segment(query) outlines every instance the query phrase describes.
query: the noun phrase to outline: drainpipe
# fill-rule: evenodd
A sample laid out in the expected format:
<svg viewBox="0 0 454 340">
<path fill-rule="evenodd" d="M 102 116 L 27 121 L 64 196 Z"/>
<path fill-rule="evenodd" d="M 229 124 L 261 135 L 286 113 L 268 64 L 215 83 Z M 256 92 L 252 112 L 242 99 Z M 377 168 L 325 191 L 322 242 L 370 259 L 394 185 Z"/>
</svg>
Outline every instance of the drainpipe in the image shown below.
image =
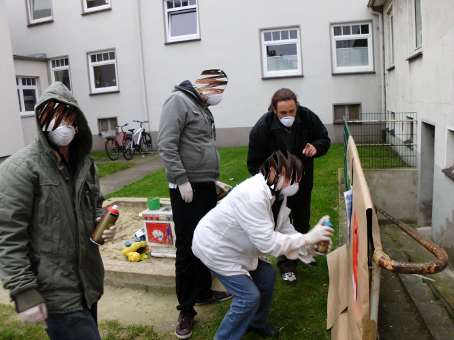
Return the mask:
<svg viewBox="0 0 454 340">
<path fill-rule="evenodd" d="M 380 59 L 381 63 L 382 71 L 380 78 L 381 84 L 381 91 L 382 101 L 381 105 L 384 113 L 388 112 L 387 111 L 387 107 L 386 76 L 385 53 L 385 44 L 384 27 L 384 23 L 383 6 L 377 7 L 369 7 L 372 14 L 378 17 L 380 32 L 381 30 L 380 39 L 380 48 L 381 54 Z"/>
<path fill-rule="evenodd" d="M 142 95 L 143 102 L 143 106 L 145 109 L 145 119 L 143 120 L 148 120 L 150 129 L 151 131 L 151 122 L 149 110 L 148 92 L 147 89 L 148 89 L 146 77 L 146 72 L 144 60 L 145 59 L 144 54 L 143 42 L 142 25 L 142 18 L 141 14 L 142 12 L 142 8 L 141 4 L 142 0 L 137 0 L 138 35 L 139 41 L 139 47 L 140 51 L 139 56 L 139 68 L 141 72 L 143 96 Z"/>
</svg>

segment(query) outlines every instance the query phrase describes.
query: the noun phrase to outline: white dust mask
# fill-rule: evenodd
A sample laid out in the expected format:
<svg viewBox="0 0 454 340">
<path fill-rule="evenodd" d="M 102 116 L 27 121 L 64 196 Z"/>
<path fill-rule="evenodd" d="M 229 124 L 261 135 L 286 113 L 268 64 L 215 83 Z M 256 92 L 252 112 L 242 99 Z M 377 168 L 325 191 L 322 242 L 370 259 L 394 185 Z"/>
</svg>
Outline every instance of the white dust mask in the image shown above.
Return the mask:
<svg viewBox="0 0 454 340">
<path fill-rule="evenodd" d="M 285 116 L 281 118 L 280 117 L 280 122 L 286 127 L 288 128 L 292 126 L 294 122 L 295 118 L 296 117 L 289 116 Z"/>
<path fill-rule="evenodd" d="M 76 132 L 74 127 L 70 125 L 65 125 L 67 124 L 63 123 L 54 130 L 52 131 L 53 128 L 55 123 L 55 119 L 53 119 L 50 123 L 47 130 L 49 139 L 52 143 L 58 146 L 66 146 L 70 144 L 74 138 Z"/>
<path fill-rule="evenodd" d="M 285 188 L 281 190 L 281 194 L 284 196 L 288 197 L 293 196 L 298 192 L 299 188 L 299 184 L 297 183 L 293 183 L 293 184 L 288 186 Z"/>
<path fill-rule="evenodd" d="M 221 93 L 215 93 L 217 94 L 212 94 L 206 95 L 207 99 L 207 104 L 211 106 L 212 106 L 216 105 L 220 103 L 223 97 L 223 94 Z"/>
</svg>

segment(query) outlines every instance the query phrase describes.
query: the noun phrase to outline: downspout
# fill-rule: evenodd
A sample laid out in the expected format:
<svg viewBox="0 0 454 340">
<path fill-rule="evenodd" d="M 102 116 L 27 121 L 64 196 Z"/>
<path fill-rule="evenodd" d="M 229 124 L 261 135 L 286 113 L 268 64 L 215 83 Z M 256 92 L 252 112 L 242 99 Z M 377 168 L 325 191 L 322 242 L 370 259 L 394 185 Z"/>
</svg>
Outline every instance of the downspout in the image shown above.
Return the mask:
<svg viewBox="0 0 454 340">
<path fill-rule="evenodd" d="M 150 129 L 151 131 L 151 122 L 149 110 L 148 91 L 147 92 L 148 87 L 147 84 L 144 59 L 145 59 L 144 54 L 143 42 L 142 25 L 142 17 L 141 15 L 142 11 L 141 0 L 137 0 L 138 27 L 139 45 L 140 52 L 139 55 L 139 68 L 142 72 L 142 87 L 143 93 L 142 97 L 143 101 L 143 105 L 145 109 L 145 119 L 143 120 L 148 120 Z"/>
</svg>

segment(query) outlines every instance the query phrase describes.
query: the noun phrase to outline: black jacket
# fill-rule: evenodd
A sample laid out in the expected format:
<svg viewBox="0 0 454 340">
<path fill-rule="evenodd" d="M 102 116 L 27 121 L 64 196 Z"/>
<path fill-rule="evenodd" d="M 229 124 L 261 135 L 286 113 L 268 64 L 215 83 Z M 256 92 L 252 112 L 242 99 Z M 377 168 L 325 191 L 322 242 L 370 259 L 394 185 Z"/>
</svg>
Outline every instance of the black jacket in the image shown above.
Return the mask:
<svg viewBox="0 0 454 340">
<path fill-rule="evenodd" d="M 327 130 L 316 114 L 307 108 L 299 105 L 294 123 L 289 130 L 281 124 L 274 112 L 267 112 L 257 122 L 250 132 L 247 165 L 249 171 L 252 175 L 258 173 L 261 165 L 276 150 L 287 151 L 299 157 L 303 163 L 304 169 L 304 175 L 300 185 L 301 189 L 311 191 L 313 183 L 313 158 L 306 157 L 301 153 L 307 143 L 313 144 L 317 151 L 316 157 L 326 154 L 330 146 L 330 141 Z M 285 142 L 286 134 L 293 134 L 293 142 L 288 150 Z"/>
</svg>

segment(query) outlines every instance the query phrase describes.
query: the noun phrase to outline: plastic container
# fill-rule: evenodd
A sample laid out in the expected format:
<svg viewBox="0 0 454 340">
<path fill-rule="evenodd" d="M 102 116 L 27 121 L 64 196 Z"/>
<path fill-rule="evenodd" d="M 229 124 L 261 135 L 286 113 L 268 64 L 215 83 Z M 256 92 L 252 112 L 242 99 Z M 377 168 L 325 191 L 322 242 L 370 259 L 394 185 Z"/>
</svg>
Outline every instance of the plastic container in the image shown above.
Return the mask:
<svg viewBox="0 0 454 340">
<path fill-rule="evenodd" d="M 147 203 L 148 209 L 151 210 L 156 210 L 160 209 L 160 198 L 152 197 L 154 198 L 148 198 Z"/>
</svg>

